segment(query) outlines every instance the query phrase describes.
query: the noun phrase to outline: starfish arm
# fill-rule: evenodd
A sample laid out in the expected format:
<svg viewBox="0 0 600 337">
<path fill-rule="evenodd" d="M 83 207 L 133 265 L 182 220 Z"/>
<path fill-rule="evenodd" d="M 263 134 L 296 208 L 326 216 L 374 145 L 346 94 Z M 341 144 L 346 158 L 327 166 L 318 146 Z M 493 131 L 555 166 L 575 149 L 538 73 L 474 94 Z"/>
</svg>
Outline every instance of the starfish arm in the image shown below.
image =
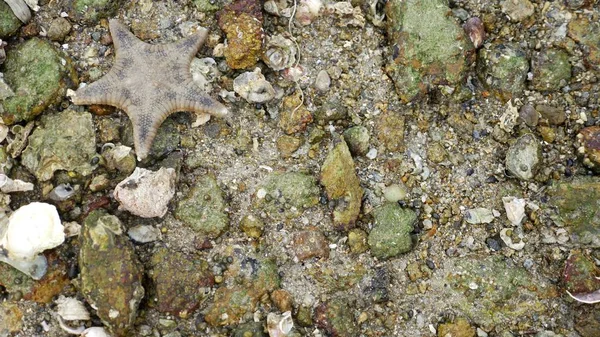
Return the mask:
<svg viewBox="0 0 600 337">
<path fill-rule="evenodd" d="M 226 106 L 211 97 L 199 88 L 191 81 L 190 81 L 180 87 L 176 99 L 170 108 L 173 111 L 193 111 L 199 113 L 207 113 L 216 117 L 223 117 L 228 114 L 228 110 Z"/>
<path fill-rule="evenodd" d="M 136 44 L 145 43 L 137 38 L 129 29 L 129 28 L 119 21 L 115 19 L 111 19 L 109 22 L 109 28 L 111 35 L 113 39 L 113 44 L 117 55 L 122 49 L 126 49 L 133 48 Z"/>
<path fill-rule="evenodd" d="M 153 141 L 160 126 L 170 113 L 166 108 L 154 106 L 154 110 L 149 110 L 146 108 L 135 107 L 126 112 L 133 126 L 134 145 L 137 158 L 141 161 L 147 157 L 151 149 Z"/>
<path fill-rule="evenodd" d="M 167 45 L 163 45 L 168 51 L 174 55 L 181 55 L 182 58 L 186 63 L 193 59 L 196 54 L 205 41 L 209 31 L 201 26 L 195 33 L 174 43 Z"/>
</svg>

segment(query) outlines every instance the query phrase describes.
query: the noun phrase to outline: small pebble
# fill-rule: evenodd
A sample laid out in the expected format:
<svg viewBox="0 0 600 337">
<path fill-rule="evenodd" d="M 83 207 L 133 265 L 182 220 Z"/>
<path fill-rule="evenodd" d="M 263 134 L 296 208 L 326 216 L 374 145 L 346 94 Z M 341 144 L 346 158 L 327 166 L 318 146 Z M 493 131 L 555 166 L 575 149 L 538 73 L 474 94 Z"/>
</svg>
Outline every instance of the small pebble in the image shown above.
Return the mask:
<svg viewBox="0 0 600 337">
<path fill-rule="evenodd" d="M 317 75 L 315 82 L 315 88 L 319 91 L 323 93 L 327 92 L 329 89 L 331 84 L 331 80 L 327 71 L 323 70 L 321 70 Z"/>
</svg>

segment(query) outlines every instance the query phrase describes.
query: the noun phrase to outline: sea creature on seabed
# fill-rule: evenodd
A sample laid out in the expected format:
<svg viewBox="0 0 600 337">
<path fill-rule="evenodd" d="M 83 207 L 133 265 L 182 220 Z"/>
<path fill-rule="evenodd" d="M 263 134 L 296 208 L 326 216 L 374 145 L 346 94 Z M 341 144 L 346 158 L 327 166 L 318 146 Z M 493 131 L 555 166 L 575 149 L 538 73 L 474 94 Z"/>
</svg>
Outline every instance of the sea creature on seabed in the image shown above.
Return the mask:
<svg viewBox="0 0 600 337">
<path fill-rule="evenodd" d="M 113 18 L 108 24 L 114 44 L 116 54 L 113 66 L 107 74 L 95 82 L 78 89 L 72 97 L 73 103 L 80 105 L 103 104 L 114 106 L 125 111 L 133 124 L 135 152 L 139 161 L 147 157 L 158 129 L 164 120 L 171 114 L 178 111 L 192 111 L 222 117 L 226 115 L 228 111 L 226 107 L 196 86 L 190 73 L 190 63 L 205 40 L 208 31 L 200 27 L 195 34 L 171 44 L 161 45 L 151 45 L 142 41 L 132 34 L 126 26 Z"/>
</svg>

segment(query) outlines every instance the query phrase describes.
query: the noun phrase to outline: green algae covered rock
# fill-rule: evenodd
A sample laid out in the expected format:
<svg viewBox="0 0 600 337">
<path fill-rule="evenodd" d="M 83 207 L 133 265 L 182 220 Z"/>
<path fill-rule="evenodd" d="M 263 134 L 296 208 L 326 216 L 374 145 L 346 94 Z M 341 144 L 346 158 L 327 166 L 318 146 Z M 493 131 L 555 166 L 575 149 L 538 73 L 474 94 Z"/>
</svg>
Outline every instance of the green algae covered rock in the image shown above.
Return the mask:
<svg viewBox="0 0 600 337">
<path fill-rule="evenodd" d="M 204 318 L 210 326 L 227 326 L 239 323 L 242 318 L 254 312 L 260 302 L 262 297 L 272 292 L 280 287 L 280 279 L 276 265 L 273 260 L 263 259 L 257 259 L 250 257 L 236 258 L 230 266 L 226 274 L 231 281 L 235 278 L 236 283 L 228 282 L 232 285 L 223 286 L 216 290 L 213 302 L 209 307 Z"/>
<path fill-rule="evenodd" d="M 128 331 L 134 322 L 140 302 L 144 295 L 144 289 L 142 285 L 143 270 L 138 260 L 133 247 L 127 236 L 123 234 L 121 222 L 118 218 L 103 211 L 93 211 L 87 217 L 82 228 L 79 262 L 80 271 L 80 289 L 88 303 L 94 307 L 98 316 L 113 335 L 118 336 L 129 336 Z"/>
<path fill-rule="evenodd" d="M 565 264 L 563 275 L 563 280 L 566 290 L 573 294 L 579 294 L 592 293 L 599 289 L 600 289 L 600 280 L 596 278 L 600 273 L 600 268 L 597 267 L 592 259 L 580 250 L 573 250 L 570 254 Z"/>
<path fill-rule="evenodd" d="M 443 267 L 447 278 L 432 282 L 432 291 L 442 294 L 444 302 L 467 316 L 469 321 L 487 331 L 493 330 L 494 326 L 505 327 L 516 320 L 531 321 L 540 313 L 549 311 L 552 304 L 545 299 L 559 297 L 558 290 L 550 281 L 543 278 L 529 273 L 526 269 L 499 255 L 493 256 L 477 256 L 463 257 L 447 261 Z"/>
<path fill-rule="evenodd" d="M 22 23 L 14 14 L 11 9 L 5 1 L 0 1 L 0 39 L 5 39 L 13 34 L 21 27 Z"/>
<path fill-rule="evenodd" d="M 71 16 L 77 20 L 88 23 L 93 23 L 97 22 L 101 19 L 113 16 L 118 8 L 123 5 L 123 0 L 71 0 L 71 5 L 68 7 L 71 8 Z"/>
<path fill-rule="evenodd" d="M 566 226 L 571 234 L 571 240 L 577 243 L 587 245 L 594 247 L 600 247 L 600 180 L 596 177 L 578 177 L 570 181 L 562 181 L 554 183 L 548 191 L 550 198 L 550 203 L 554 209 L 550 211 L 552 219 L 562 226 Z"/>
<path fill-rule="evenodd" d="M 2 102 L 3 113 L 2 118 L 5 123 L 10 124 L 22 121 L 29 121 L 33 119 L 51 105 L 60 101 L 64 96 L 68 87 L 72 86 L 77 80 L 76 73 L 69 59 L 47 41 L 37 38 L 32 38 L 8 51 L 4 67 L 4 77 L 6 82 L 15 94 Z"/>
<path fill-rule="evenodd" d="M 464 79 L 466 71 L 474 56 L 474 47 L 462 28 L 450 13 L 447 0 L 390 0 L 386 6 L 388 39 L 392 49 L 392 58 L 388 62 L 387 71 L 394 82 L 398 94 L 403 101 L 411 101 L 418 96 L 426 93 L 429 87 L 435 86 L 440 84 L 453 86 L 459 83 Z"/>
<path fill-rule="evenodd" d="M 437 330 L 437 336 L 442 337 L 448 336 L 457 337 L 473 337 L 477 336 L 476 329 L 470 325 L 468 321 L 463 318 L 459 318 L 456 321 L 447 323 L 440 324 Z"/>
<path fill-rule="evenodd" d="M 479 53 L 478 58 L 477 70 L 480 78 L 484 85 L 498 97 L 506 101 L 521 94 L 525 88 L 525 82 L 529 68 L 529 62 L 526 55 L 526 52 L 515 43 L 495 43 L 487 47 L 482 48 Z"/>
<path fill-rule="evenodd" d="M 557 90 L 568 83 L 571 76 L 571 66 L 569 62 L 569 55 L 564 51 L 556 49 L 545 49 L 533 55 L 532 62 L 532 67 L 533 77 L 532 84 L 536 90 L 547 91 Z"/>
<path fill-rule="evenodd" d="M 342 298 L 335 298 L 327 302 L 320 304 L 315 310 L 315 322 L 317 326 L 327 331 L 329 336 L 345 336 L 347 337 L 358 336 L 358 330 L 354 318 L 353 311 L 348 309 L 353 307 L 348 301 Z"/>
<path fill-rule="evenodd" d="M 328 198 L 335 203 L 333 214 L 334 229 L 347 231 L 353 227 L 360 212 L 363 192 L 359 179 L 355 171 L 355 166 L 348 147 L 343 139 L 339 139 L 327 156 L 321 168 L 321 183 L 325 188 Z"/>
<path fill-rule="evenodd" d="M 90 162 L 96 154 L 95 147 L 95 132 L 91 115 L 86 112 L 79 112 L 72 110 L 65 110 L 56 114 L 44 116 L 41 120 L 41 126 L 35 129 L 29 138 L 29 144 L 22 154 L 22 164 L 40 180 L 45 181 L 50 180 L 56 170 L 62 170 L 73 171 L 84 176 L 91 174 L 93 167 Z"/>
<path fill-rule="evenodd" d="M 207 297 L 209 287 L 214 286 L 214 277 L 207 262 L 203 260 L 189 257 L 177 252 L 164 248 L 159 248 L 153 255 L 151 261 L 153 268 L 149 274 L 154 282 L 157 300 L 157 308 L 160 312 L 173 314 L 183 318 L 188 317 Z"/>
<path fill-rule="evenodd" d="M 374 210 L 374 220 L 375 224 L 368 237 L 368 243 L 371 249 L 373 255 L 380 259 L 390 258 L 409 251 L 412 249 L 412 240 L 410 234 L 414 228 L 414 224 L 417 218 L 416 213 L 412 210 L 400 207 L 397 203 L 388 203 Z"/>
<path fill-rule="evenodd" d="M 180 200 L 175 212 L 175 217 L 200 234 L 214 238 L 220 236 L 229 226 L 229 219 L 228 215 L 225 211 L 226 205 L 224 198 L 215 178 L 207 175 L 198 178 L 193 186 L 184 198 Z"/>
<path fill-rule="evenodd" d="M 298 209 L 303 209 L 311 207 L 317 204 L 319 200 L 319 188 L 316 179 L 312 176 L 308 174 L 299 172 L 273 172 L 266 180 L 262 187 L 265 193 L 265 202 L 274 204 L 266 207 L 275 209 L 275 204 L 287 204 Z"/>
<path fill-rule="evenodd" d="M 212 12 L 216 11 L 221 8 L 222 4 L 220 2 L 222 1 L 206 0 L 192 0 L 193 3 L 198 10 L 198 11 L 203 12 Z"/>
<path fill-rule="evenodd" d="M 364 155 L 368 152 L 369 148 L 370 135 L 368 129 L 363 126 L 354 126 L 344 131 L 343 136 L 348 146 L 351 153 L 355 156 L 360 156 Z"/>
</svg>

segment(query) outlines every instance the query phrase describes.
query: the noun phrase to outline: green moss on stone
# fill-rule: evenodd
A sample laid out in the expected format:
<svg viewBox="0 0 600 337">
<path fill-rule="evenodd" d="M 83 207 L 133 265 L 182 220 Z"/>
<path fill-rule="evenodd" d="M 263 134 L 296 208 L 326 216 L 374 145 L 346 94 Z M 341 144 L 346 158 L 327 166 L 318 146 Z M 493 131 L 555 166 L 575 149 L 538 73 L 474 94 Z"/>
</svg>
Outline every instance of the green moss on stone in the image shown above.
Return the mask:
<svg viewBox="0 0 600 337">
<path fill-rule="evenodd" d="M 67 87 L 76 81 L 75 72 L 68 58 L 57 50 L 53 45 L 46 41 L 38 38 L 32 38 L 8 51 L 4 71 L 4 75 L 6 82 L 14 92 L 15 96 L 10 97 L 2 102 L 4 112 L 2 116 L 5 123 L 10 124 L 22 121 L 30 121 L 45 110 L 50 105 L 58 102 L 64 97 Z"/>
<path fill-rule="evenodd" d="M 21 27 L 22 23 L 14 14 L 6 2 L 0 0 L 0 38 L 5 39 L 13 34 Z"/>
<path fill-rule="evenodd" d="M 73 16 L 78 20 L 90 23 L 98 22 L 100 19 L 112 16 L 123 2 L 122 0 L 73 0 L 72 6 Z"/>
<path fill-rule="evenodd" d="M 186 195 L 179 203 L 175 211 L 176 218 L 182 221 L 198 233 L 211 237 L 218 237 L 229 227 L 229 218 L 225 210 L 226 205 L 219 187 L 215 178 L 211 176 L 201 176 L 196 180 L 195 184 Z"/>
<path fill-rule="evenodd" d="M 400 207 L 397 203 L 388 203 L 374 210 L 374 226 L 369 234 L 368 241 L 372 254 L 380 259 L 390 258 L 409 251 L 412 249 L 412 240 L 410 234 L 414 228 L 414 224 L 417 218 L 415 212 L 412 210 Z"/>
</svg>

